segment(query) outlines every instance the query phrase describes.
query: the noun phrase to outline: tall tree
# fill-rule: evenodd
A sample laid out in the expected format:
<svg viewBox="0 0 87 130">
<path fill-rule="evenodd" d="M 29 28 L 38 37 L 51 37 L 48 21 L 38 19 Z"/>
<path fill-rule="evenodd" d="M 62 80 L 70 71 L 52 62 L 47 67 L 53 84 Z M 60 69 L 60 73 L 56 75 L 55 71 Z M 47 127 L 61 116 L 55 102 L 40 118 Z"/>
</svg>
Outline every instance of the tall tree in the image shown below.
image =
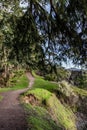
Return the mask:
<svg viewBox="0 0 87 130">
<path fill-rule="evenodd" d="M 40 65 L 40 63 L 51 64 L 49 63 L 56 64 L 62 61 L 62 60 L 66 60 L 67 58 L 68 57 L 72 59 L 74 63 L 83 64 L 87 65 L 87 7 L 86 9 L 87 1 L 85 0 L 79 0 L 81 1 L 75 0 L 47 0 L 43 1 L 43 0 L 15 0 L 13 2 L 9 1 L 10 5 L 18 5 L 18 14 L 22 8 L 23 14 L 20 18 L 15 17 L 16 25 L 14 29 L 14 37 L 13 44 L 12 46 L 14 51 L 14 55 L 17 55 L 17 59 L 21 62 L 24 61 L 29 64 L 36 63 L 36 60 Z M 21 2 L 25 5 L 26 9 L 25 9 L 20 6 L 19 6 Z M 29 63 L 29 58 L 32 63 Z M 15 13 L 14 9 L 12 13 Z M 7 3 L 5 2 L 3 1 L 3 3 Z"/>
<path fill-rule="evenodd" d="M 9 1 L 4 2 L 3 0 L 1 3 L 0 1 L 0 76 L 3 72 L 3 77 L 6 83 L 7 79 L 8 81 L 9 76 L 10 72 L 9 74 L 9 70 L 11 63 L 11 62 L 9 58 L 11 55 L 12 50 L 13 46 L 14 32 L 15 27 L 17 23 L 16 24 L 16 20 L 20 17 L 21 14 L 22 16 L 22 10 L 20 8 L 16 8 L 19 7 L 17 2 L 17 5 L 15 2 L 15 4 L 13 3 L 9 3 Z"/>
</svg>

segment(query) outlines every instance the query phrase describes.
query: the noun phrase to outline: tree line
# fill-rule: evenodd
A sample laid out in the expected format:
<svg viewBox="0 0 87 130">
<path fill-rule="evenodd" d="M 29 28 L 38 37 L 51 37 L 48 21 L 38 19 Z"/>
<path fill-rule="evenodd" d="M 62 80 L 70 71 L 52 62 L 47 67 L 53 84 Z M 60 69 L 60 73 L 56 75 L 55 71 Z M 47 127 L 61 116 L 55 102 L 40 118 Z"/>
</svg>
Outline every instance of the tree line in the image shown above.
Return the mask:
<svg viewBox="0 0 87 130">
<path fill-rule="evenodd" d="M 55 66 L 62 63 L 62 61 L 67 61 L 67 57 L 71 59 L 72 59 L 73 63 L 83 65 L 87 68 L 87 7 L 86 9 L 87 1 L 85 0 L 53 0 L 11 0 L 13 1 L 6 0 L 8 1 L 1 0 L 0 3 L 0 68 L 1 72 L 3 70 L 7 73 L 8 69 L 9 71 L 9 65 L 11 68 L 11 64 L 14 64 L 16 67 L 19 63 L 20 64 L 27 67 L 29 66 L 34 67 L 38 67 L 46 69 L 46 66 L 51 66 L 55 68 L 54 66 Z"/>
</svg>

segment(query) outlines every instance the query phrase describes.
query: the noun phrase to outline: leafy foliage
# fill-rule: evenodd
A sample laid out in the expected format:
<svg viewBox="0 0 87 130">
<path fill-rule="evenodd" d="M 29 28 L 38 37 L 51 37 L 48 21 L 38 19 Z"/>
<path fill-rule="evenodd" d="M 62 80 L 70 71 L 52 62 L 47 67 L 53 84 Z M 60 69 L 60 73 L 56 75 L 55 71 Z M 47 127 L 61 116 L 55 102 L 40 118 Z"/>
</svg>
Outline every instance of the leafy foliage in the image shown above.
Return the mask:
<svg viewBox="0 0 87 130">
<path fill-rule="evenodd" d="M 86 70 L 82 70 L 80 71 L 72 71 L 71 74 L 70 79 L 74 84 L 75 85 L 81 88 L 86 88 L 87 86 L 87 71 Z"/>
<path fill-rule="evenodd" d="M 26 68 L 30 67 L 31 68 L 38 68 L 46 70 L 45 68 L 48 66 L 54 68 L 58 65 L 62 63 L 62 61 L 67 61 L 67 57 L 72 59 L 75 64 L 82 64 L 87 65 L 87 15 L 87 11 L 86 7 L 87 1 L 85 0 L 79 0 L 81 1 L 75 0 L 74 2 L 71 0 L 65 0 L 61 1 L 61 0 L 56 1 L 48 0 L 42 1 L 44 0 L 20 0 L 6 1 L 2 0 L 1 2 L 0 0 L 0 70 L 5 72 L 4 76 L 5 80 L 8 80 L 9 70 L 11 62 L 15 62 L 13 64 L 17 62 Z"/>
<path fill-rule="evenodd" d="M 17 1 L 19 0 L 13 1 L 4 1 L 2 0 L 0 3 L 1 10 L 0 21 L 1 25 L 5 25 L 4 26 L 3 32 L 4 31 L 5 42 L 12 50 L 12 52 L 10 56 L 11 59 L 16 57 L 19 62 L 25 62 L 25 64 L 31 65 L 31 66 L 36 64 L 40 65 L 41 63 L 46 64 L 55 64 L 64 60 L 66 61 L 67 57 L 72 58 L 74 63 L 82 64 L 86 64 L 87 58 L 87 54 L 86 50 L 87 46 L 86 47 L 87 33 L 87 11 L 86 7 L 87 1 L 85 0 L 79 0 L 81 1 L 76 0 L 72 1 L 73 0 L 67 0 L 60 1 L 62 0 L 56 1 L 49 0 L 42 1 L 44 0 L 35 1 L 37 0 L 29 0 Z"/>
</svg>

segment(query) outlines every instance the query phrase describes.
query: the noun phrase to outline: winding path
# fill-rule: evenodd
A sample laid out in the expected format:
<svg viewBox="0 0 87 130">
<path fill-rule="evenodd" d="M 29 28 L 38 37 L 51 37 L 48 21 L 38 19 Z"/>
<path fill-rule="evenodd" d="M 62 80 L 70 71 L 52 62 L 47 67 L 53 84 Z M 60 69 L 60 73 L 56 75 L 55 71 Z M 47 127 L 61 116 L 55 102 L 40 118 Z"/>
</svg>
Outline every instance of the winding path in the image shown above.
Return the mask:
<svg viewBox="0 0 87 130">
<path fill-rule="evenodd" d="M 32 87 L 33 83 L 34 83 L 34 79 L 32 75 L 30 73 L 26 73 L 27 76 L 30 82 L 29 81 L 29 85 L 28 88 L 20 90 L 6 92 L 2 93 L 3 99 L 0 103 L 0 130 L 28 130 L 26 119 L 26 114 L 21 105 L 19 101 L 19 95 L 23 93 Z"/>
</svg>

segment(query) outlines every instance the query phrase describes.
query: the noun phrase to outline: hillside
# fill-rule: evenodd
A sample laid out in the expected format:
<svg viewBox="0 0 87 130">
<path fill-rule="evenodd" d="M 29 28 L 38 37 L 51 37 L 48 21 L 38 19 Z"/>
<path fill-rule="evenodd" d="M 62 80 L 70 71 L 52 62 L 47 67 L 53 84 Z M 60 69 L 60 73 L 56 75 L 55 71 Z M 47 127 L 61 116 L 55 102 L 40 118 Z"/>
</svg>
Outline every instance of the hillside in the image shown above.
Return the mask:
<svg viewBox="0 0 87 130">
<path fill-rule="evenodd" d="M 52 81 L 50 79 L 50 81 L 46 79 L 46 73 L 45 71 L 45 76 L 42 74 L 44 73 L 39 70 L 32 70 L 32 73 L 33 77 L 31 77 L 31 74 L 27 73 L 29 72 L 22 69 L 16 70 L 13 71 L 11 76 L 7 83 L 8 86 L 6 86 L 0 89 L 1 94 L 3 92 L 8 91 L 7 94 L 9 94 L 9 99 L 5 97 L 4 100 L 4 105 L 9 105 L 6 103 L 8 99 L 10 104 L 10 100 L 13 100 L 12 102 L 14 102 L 11 104 L 15 104 L 14 101 L 15 101 L 14 94 L 18 94 L 15 92 L 24 92 L 20 89 L 23 89 L 27 91 L 21 95 L 20 99 L 22 106 L 20 106 L 24 108 L 26 115 L 22 117 L 25 118 L 26 118 L 28 124 L 25 125 L 25 127 L 30 129 L 33 130 L 72 130 L 86 130 L 87 128 L 87 92 L 86 87 L 80 88 L 78 86 L 74 86 L 73 84 L 69 82 L 69 77 L 67 77 L 67 74 L 70 75 L 70 72 L 65 70 L 61 68 L 62 69 L 58 72 L 60 76 L 59 80 L 56 83 L 56 80 Z M 25 89 L 28 85 L 28 81 L 27 76 L 28 77 L 30 81 L 30 89 Z M 3 98 L 1 95 L 0 98 L 3 105 Z M 53 76 L 53 80 L 56 75 L 54 76 L 53 72 L 52 74 L 48 76 Z M 10 121 L 7 120 L 7 125 Z M 10 99 L 10 95 L 12 95 L 11 99 Z M 10 117 L 13 118 L 11 115 L 12 115 L 11 113 Z M 1 116 L 4 118 L 4 115 Z M 63 74 L 64 71 L 64 76 Z M 12 91 L 14 92 L 9 92 Z M 3 106 L 2 104 L 2 106 L 1 109 Z M 26 71 L 26 75 L 25 74 Z"/>
<path fill-rule="evenodd" d="M 73 86 L 66 81 L 63 81 L 58 83 L 54 83 L 44 80 L 43 77 L 37 76 L 37 75 L 33 73 L 35 77 L 35 81 L 33 85 L 32 89 L 25 93 L 22 97 L 22 99 L 25 105 L 24 105 L 28 114 L 27 119 L 28 117 L 29 128 L 32 130 L 46 130 L 72 130 L 86 130 L 87 128 L 87 111 L 86 113 L 87 105 L 87 91 L 74 86 Z"/>
</svg>

